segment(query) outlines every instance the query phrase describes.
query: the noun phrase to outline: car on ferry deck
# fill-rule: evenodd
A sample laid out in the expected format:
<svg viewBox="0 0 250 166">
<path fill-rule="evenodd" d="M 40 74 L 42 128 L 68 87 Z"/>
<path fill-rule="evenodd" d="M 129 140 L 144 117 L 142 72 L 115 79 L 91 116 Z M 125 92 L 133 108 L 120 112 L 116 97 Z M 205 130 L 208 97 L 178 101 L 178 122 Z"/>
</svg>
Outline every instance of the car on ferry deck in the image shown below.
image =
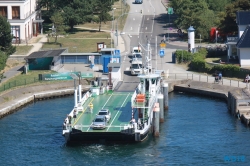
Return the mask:
<svg viewBox="0 0 250 166">
<path fill-rule="evenodd" d="M 98 113 L 98 115 L 104 115 L 106 117 L 107 121 L 108 122 L 109 122 L 111 118 L 111 114 L 109 110 L 107 109 L 101 109 Z"/>
<path fill-rule="evenodd" d="M 107 121 L 106 116 L 102 115 L 96 115 L 96 116 L 92 123 L 90 127 L 93 129 L 105 129 L 107 125 Z"/>
</svg>

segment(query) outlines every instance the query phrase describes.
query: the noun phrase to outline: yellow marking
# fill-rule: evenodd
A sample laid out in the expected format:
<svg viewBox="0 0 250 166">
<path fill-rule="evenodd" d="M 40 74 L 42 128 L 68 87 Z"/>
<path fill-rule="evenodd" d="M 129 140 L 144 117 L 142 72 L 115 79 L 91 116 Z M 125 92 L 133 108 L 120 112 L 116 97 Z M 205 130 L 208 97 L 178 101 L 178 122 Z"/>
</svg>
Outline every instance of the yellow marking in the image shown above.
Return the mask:
<svg viewBox="0 0 250 166">
<path fill-rule="evenodd" d="M 86 110 L 88 108 L 85 108 L 81 114 L 77 119 L 76 122 L 75 120 L 73 126 L 76 124 Z M 91 102 L 95 99 L 93 97 L 93 99 L 88 103 L 93 103 Z"/>
</svg>

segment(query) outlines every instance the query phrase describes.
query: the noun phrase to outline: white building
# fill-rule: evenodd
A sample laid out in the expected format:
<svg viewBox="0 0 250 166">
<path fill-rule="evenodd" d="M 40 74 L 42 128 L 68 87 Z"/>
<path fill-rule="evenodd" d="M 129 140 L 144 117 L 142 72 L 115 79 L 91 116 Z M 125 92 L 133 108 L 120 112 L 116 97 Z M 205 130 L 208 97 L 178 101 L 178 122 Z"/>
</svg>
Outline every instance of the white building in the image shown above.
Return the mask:
<svg viewBox="0 0 250 166">
<path fill-rule="evenodd" d="M 11 26 L 11 32 L 13 35 L 13 43 L 25 43 L 34 36 L 36 36 L 40 33 L 42 33 L 42 24 L 43 20 L 41 20 L 41 14 L 40 10 L 38 10 L 37 6 L 38 0 L 0 0 L 0 15 L 7 18 Z"/>
<path fill-rule="evenodd" d="M 241 67 L 249 67 L 250 65 L 250 25 L 250 11 L 237 11 L 236 14 L 236 22 L 238 26 L 238 36 L 228 36 L 227 39 L 228 55 L 228 61 L 232 61 L 231 60 L 235 61 L 239 63 Z"/>
</svg>

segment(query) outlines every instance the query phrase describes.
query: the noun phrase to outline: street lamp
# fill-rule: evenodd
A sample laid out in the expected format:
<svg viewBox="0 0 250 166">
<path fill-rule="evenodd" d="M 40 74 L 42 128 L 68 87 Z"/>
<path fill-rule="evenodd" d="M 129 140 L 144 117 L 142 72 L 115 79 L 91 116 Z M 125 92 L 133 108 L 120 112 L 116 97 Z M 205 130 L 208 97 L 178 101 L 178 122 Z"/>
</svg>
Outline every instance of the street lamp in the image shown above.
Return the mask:
<svg viewBox="0 0 250 166">
<path fill-rule="evenodd" d="M 112 47 L 112 35 L 113 31 L 114 27 L 113 29 L 114 16 L 114 10 L 117 8 L 113 8 L 112 10 L 113 18 L 112 23 L 111 36 L 111 49 Z"/>
</svg>

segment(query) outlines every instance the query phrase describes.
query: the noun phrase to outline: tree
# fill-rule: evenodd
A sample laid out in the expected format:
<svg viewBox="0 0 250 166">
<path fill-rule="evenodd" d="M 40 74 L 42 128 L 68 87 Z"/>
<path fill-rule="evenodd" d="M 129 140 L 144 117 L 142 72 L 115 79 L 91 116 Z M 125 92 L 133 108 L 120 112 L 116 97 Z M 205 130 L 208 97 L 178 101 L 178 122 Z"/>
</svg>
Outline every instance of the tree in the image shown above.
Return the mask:
<svg viewBox="0 0 250 166">
<path fill-rule="evenodd" d="M 200 35 L 202 35 L 204 39 L 207 39 L 209 35 L 209 31 L 211 27 L 215 25 L 216 19 L 216 18 L 213 11 L 209 10 L 208 6 L 206 2 L 202 0 L 188 0 L 182 1 L 176 0 L 172 0 L 171 3 L 175 9 L 175 12 L 178 16 L 176 20 L 175 19 L 175 23 L 178 27 L 187 29 L 191 24 L 196 30 L 195 34 Z"/>
<path fill-rule="evenodd" d="M 94 13 L 97 17 L 95 17 L 94 16 L 93 21 L 99 23 L 99 31 L 101 31 L 101 26 L 102 22 L 106 23 L 106 21 L 108 21 L 112 20 L 112 18 L 110 14 L 109 13 L 112 9 L 112 2 L 109 0 L 99 1 L 101 0 L 96 0 L 94 7 L 95 11 L 96 11 L 98 12 Z"/>
<path fill-rule="evenodd" d="M 62 15 L 66 24 L 70 27 L 71 31 L 72 31 L 75 25 L 83 23 L 91 20 L 91 16 L 93 12 L 93 5 L 95 1 L 96 0 L 88 1 L 75 0 L 71 2 L 67 1 L 63 1 L 60 3 L 65 5 L 61 8 Z"/>
<path fill-rule="evenodd" d="M 238 30 L 237 24 L 236 21 L 236 12 L 239 11 L 243 11 L 250 10 L 250 1 L 248 0 L 236 0 L 236 1 L 232 3 L 227 5 L 225 9 L 225 12 L 221 12 L 219 15 L 220 20 L 220 24 L 219 27 L 221 30 L 222 31 L 227 34 L 237 34 Z"/>
<path fill-rule="evenodd" d="M 9 23 L 5 17 L 0 16 L 0 51 L 6 52 L 7 56 L 13 53 L 14 51 L 15 53 L 15 47 L 12 46 L 12 41 L 13 37 L 11 33 L 11 27 Z"/>
<path fill-rule="evenodd" d="M 56 44 L 57 40 L 58 35 L 65 33 L 66 27 L 64 25 L 64 21 L 62 16 L 60 12 L 55 12 L 51 17 L 50 19 L 54 25 L 55 30 L 54 32 L 55 38 L 55 42 Z"/>
</svg>

